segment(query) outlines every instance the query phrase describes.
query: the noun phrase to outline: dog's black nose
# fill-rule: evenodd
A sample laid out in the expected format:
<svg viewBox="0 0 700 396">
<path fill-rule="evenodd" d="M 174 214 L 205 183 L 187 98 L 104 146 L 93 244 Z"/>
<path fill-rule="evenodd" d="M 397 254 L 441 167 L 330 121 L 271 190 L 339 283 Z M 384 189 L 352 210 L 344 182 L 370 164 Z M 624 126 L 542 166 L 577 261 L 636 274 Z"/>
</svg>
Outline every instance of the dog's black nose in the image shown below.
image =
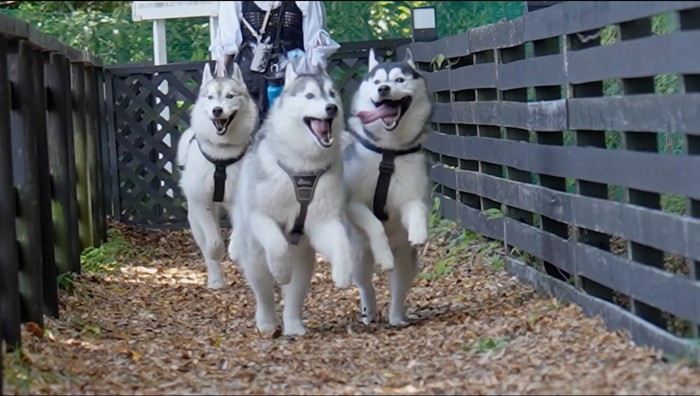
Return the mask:
<svg viewBox="0 0 700 396">
<path fill-rule="evenodd" d="M 220 117 L 222 115 L 223 111 L 224 110 L 220 107 L 215 107 L 214 109 L 213 107 L 212 114 L 216 117 Z"/>
<path fill-rule="evenodd" d="M 378 92 L 381 97 L 388 96 L 390 92 L 390 87 L 386 85 L 382 85 L 378 88 Z"/>
<path fill-rule="evenodd" d="M 338 109 L 337 105 L 333 104 L 328 104 L 326 107 L 326 112 L 328 116 L 333 117 L 337 114 L 338 110 Z"/>
</svg>

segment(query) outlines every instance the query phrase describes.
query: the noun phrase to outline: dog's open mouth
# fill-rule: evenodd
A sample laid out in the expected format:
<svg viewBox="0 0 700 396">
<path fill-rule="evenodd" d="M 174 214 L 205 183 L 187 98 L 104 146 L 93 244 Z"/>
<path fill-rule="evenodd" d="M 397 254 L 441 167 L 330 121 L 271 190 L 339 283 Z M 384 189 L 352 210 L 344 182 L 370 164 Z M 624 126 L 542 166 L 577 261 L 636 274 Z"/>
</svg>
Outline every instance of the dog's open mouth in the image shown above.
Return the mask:
<svg viewBox="0 0 700 396">
<path fill-rule="evenodd" d="M 381 119 L 384 126 L 387 131 L 393 131 L 398 125 L 401 119 L 408 109 L 412 101 L 412 96 L 407 96 L 399 100 L 384 100 L 378 103 L 375 103 L 375 110 L 371 111 L 362 111 L 357 114 L 360 119 L 366 124 Z"/>
<path fill-rule="evenodd" d="M 304 122 L 307 126 L 317 141 L 322 147 L 327 148 L 331 147 L 333 143 L 333 138 L 331 134 L 332 128 L 331 126 L 333 119 L 320 119 L 308 117 L 304 117 Z"/>
<path fill-rule="evenodd" d="M 212 122 L 216 129 L 218 135 L 224 135 L 226 132 L 229 126 L 235 117 L 238 111 L 234 111 L 228 118 L 220 118 L 212 119 Z"/>
</svg>

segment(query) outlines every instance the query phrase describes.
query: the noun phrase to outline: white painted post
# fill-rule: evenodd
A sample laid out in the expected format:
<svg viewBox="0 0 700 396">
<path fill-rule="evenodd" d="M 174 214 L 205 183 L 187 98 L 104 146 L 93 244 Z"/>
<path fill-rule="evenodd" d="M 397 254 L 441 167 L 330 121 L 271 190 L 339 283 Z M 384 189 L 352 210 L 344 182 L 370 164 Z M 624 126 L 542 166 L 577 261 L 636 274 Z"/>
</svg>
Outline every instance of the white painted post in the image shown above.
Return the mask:
<svg viewBox="0 0 700 396">
<path fill-rule="evenodd" d="M 167 64 L 167 54 L 166 23 L 165 19 L 154 19 L 153 24 L 154 65 L 162 65 Z M 167 95 L 169 88 L 167 80 L 164 80 L 159 86 L 159 90 L 165 95 Z M 165 106 L 160 114 L 167 122 L 169 119 L 169 107 Z M 164 136 L 163 142 L 169 147 L 172 147 L 172 137 L 168 134 Z M 173 170 L 172 164 L 168 162 L 165 165 L 165 169 L 171 174 Z M 172 189 L 168 189 L 167 194 L 171 197 L 175 196 Z M 158 131 L 162 130 L 163 126 L 162 124 L 158 123 L 157 128 Z M 159 160 L 163 158 L 163 153 L 159 153 Z M 161 102 L 160 98 L 156 98 L 156 104 Z M 164 181 L 161 181 L 161 186 L 164 186 Z"/>
</svg>

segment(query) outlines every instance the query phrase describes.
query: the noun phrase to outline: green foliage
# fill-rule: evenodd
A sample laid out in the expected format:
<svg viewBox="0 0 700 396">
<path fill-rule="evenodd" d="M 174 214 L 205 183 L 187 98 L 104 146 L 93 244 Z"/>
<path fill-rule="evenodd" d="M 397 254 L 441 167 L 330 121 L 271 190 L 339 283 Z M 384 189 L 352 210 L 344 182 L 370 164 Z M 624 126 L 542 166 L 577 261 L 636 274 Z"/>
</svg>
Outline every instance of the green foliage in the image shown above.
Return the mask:
<svg viewBox="0 0 700 396">
<path fill-rule="evenodd" d="M 152 32 L 152 21 L 132 22 L 131 17 L 131 2 L 119 2 L 77 1 L 55 2 L 23 1 L 6 8 L 0 8 L 0 13 L 27 21 L 42 31 L 57 38 L 66 45 L 85 50 L 101 58 L 105 64 L 147 62 L 152 60 L 153 49 Z M 346 42 L 411 37 L 411 7 L 432 6 L 436 7 L 437 27 L 440 38 L 461 33 L 471 28 L 521 16 L 524 10 L 524 2 L 520 1 L 453 1 L 325 1 L 327 27 L 332 37 L 339 42 Z M 186 18 L 166 21 L 168 60 L 171 62 L 209 59 L 209 18 Z"/>
<path fill-rule="evenodd" d="M 467 350 L 474 351 L 478 353 L 482 353 L 490 351 L 498 351 L 502 349 L 506 346 L 509 339 L 508 337 L 497 337 L 495 338 L 480 338 L 476 340 L 472 343 L 468 345 L 464 345 L 462 349 Z"/>
</svg>

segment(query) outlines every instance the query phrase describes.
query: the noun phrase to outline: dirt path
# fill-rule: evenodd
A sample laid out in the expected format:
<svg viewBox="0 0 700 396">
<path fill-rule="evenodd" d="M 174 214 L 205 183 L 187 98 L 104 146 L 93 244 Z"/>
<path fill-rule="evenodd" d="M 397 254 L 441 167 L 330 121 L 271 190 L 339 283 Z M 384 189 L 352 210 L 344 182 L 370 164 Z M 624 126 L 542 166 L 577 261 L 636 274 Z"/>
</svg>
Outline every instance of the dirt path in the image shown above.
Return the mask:
<svg viewBox="0 0 700 396">
<path fill-rule="evenodd" d="M 253 325 L 254 299 L 235 265 L 227 268 L 231 289 L 215 292 L 205 289 L 205 268 L 188 232 L 150 232 L 118 226 L 131 251 L 113 273 L 96 272 L 75 282 L 73 294 L 63 294 L 60 320 L 48 319 L 45 335 L 30 326 L 24 332 L 24 353 L 6 357 L 5 390 L 7 394 L 369 394 L 385 393 L 398 394 L 700 394 L 700 369 L 662 362 L 658 353 L 633 346 L 624 334 L 606 332 L 600 319 L 585 317 L 578 308 L 538 295 L 477 256 L 466 256 L 460 265 L 434 280 L 419 279 L 410 295 L 409 308 L 416 323 L 405 329 L 393 329 L 383 324 L 364 327 L 357 318 L 357 291 L 336 289 L 331 282 L 327 263 L 320 263 L 306 307 L 307 336 L 294 338 L 265 338 L 258 335 Z M 434 242 L 424 258 L 426 272 L 434 271 L 436 261 L 447 253 Z M 384 314 L 388 297 L 383 276 L 377 294 Z M 134 248 L 148 254 L 134 255 Z"/>
</svg>

